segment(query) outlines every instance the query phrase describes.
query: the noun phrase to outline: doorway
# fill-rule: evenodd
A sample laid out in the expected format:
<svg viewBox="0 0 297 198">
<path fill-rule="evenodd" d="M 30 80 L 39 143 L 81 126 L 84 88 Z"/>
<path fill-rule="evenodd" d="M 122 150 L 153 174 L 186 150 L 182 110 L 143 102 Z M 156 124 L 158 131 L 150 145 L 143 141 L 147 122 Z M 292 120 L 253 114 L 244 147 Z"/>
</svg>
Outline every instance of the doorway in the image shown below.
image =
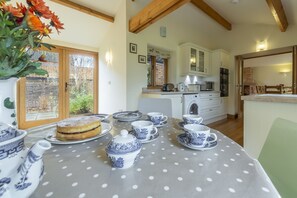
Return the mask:
<svg viewBox="0 0 297 198">
<path fill-rule="evenodd" d="M 240 97 L 245 95 L 260 94 L 276 93 L 281 94 L 297 94 L 296 85 L 297 77 L 296 62 L 296 46 L 291 46 L 293 47 L 288 47 L 265 51 L 241 55 L 235 57 L 236 63 L 235 72 L 236 70 L 236 94 L 237 100 L 236 111 L 241 118 L 243 114 L 243 102 Z M 268 92 L 270 88 L 271 92 Z"/>
<path fill-rule="evenodd" d="M 51 123 L 56 122 L 69 117 L 97 113 L 98 111 L 97 105 L 98 103 L 98 59 L 98 55 L 97 53 L 63 47 L 56 47 L 51 50 L 43 49 L 32 52 L 32 59 L 41 63 L 41 68 L 46 70 L 49 74 L 46 76 L 40 76 L 32 74 L 20 80 L 18 90 L 18 114 L 19 128 L 24 129 Z"/>
</svg>

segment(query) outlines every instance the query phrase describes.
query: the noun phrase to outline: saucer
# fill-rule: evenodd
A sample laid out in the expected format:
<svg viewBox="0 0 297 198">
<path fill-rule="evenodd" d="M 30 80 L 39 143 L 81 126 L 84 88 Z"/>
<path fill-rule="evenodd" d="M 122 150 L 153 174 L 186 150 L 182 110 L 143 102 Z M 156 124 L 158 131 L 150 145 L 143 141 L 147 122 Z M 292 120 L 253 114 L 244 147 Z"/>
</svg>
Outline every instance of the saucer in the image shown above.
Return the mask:
<svg viewBox="0 0 297 198">
<path fill-rule="evenodd" d="M 151 137 L 149 138 L 151 139 L 145 140 L 137 139 L 142 143 L 147 143 L 151 142 L 155 140 L 159 137 L 159 132 L 157 131 L 158 132 Z M 135 132 L 133 129 L 131 132 L 130 130 L 130 134 L 131 134 L 135 136 Z M 153 130 L 155 130 L 154 128 Z"/>
<path fill-rule="evenodd" d="M 166 125 L 167 123 L 167 121 L 163 122 L 159 123 L 161 124 L 155 125 L 154 123 L 154 126 L 160 128 L 158 127 L 162 127 Z"/>
<path fill-rule="evenodd" d="M 208 144 L 204 145 L 206 146 L 201 147 L 195 146 L 189 143 L 188 138 L 184 132 L 183 134 L 179 134 L 177 137 L 178 142 L 184 146 L 189 148 L 195 150 L 203 151 L 212 149 L 212 148 L 216 147 L 218 142 L 216 141 L 212 143 Z M 210 141 L 214 140 L 214 138 L 210 136 L 209 138 L 208 136 L 208 141 Z"/>
</svg>

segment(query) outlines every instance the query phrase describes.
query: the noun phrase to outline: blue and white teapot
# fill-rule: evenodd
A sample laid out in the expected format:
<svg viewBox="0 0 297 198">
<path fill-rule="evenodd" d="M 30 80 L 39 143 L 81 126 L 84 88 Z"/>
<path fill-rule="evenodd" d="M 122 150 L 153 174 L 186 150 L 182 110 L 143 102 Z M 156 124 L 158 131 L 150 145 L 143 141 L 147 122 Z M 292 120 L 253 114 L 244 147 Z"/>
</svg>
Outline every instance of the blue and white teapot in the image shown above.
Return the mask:
<svg viewBox="0 0 297 198">
<path fill-rule="evenodd" d="M 43 175 L 44 166 L 42 160 L 43 153 L 47 150 L 51 148 L 51 144 L 43 139 L 39 141 L 28 150 L 25 148 L 24 141 L 27 132 L 23 130 L 19 130 L 11 127 L 6 124 L 0 122 L 0 198 L 28 197 L 34 192 L 38 185 Z"/>
</svg>

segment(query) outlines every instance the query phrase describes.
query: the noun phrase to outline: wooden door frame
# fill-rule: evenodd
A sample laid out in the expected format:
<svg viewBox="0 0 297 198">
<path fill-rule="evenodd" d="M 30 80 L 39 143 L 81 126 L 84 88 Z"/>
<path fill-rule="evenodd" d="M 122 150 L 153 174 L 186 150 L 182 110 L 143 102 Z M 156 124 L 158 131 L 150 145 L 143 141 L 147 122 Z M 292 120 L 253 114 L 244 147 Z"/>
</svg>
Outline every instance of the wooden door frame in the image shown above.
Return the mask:
<svg viewBox="0 0 297 198">
<path fill-rule="evenodd" d="M 67 63 L 68 63 L 68 58 L 69 52 L 76 52 L 83 55 L 91 55 L 95 57 L 93 80 L 94 78 L 94 89 L 93 87 L 94 95 L 94 114 L 98 113 L 98 103 L 99 103 L 98 99 L 99 75 L 98 76 L 99 70 L 99 57 L 98 52 L 84 50 L 55 45 L 55 47 L 50 50 L 46 48 L 40 48 L 43 50 L 51 52 L 55 52 L 59 53 L 59 90 L 65 90 L 65 84 L 68 80 L 69 77 L 64 77 L 69 74 Z M 58 118 L 48 119 L 44 120 L 30 121 L 26 121 L 26 100 L 25 95 L 26 83 L 25 85 L 26 79 L 22 78 L 18 81 L 17 88 L 17 118 L 20 128 L 25 129 L 47 124 L 53 123 L 69 117 L 69 106 L 64 98 L 68 96 L 65 91 L 61 91 L 59 99 L 59 105 L 62 105 L 59 108 L 59 114 Z"/>
<path fill-rule="evenodd" d="M 243 69 L 244 64 L 243 63 L 244 60 L 255 58 L 270 56 L 284 54 L 288 53 L 292 53 L 292 90 L 293 94 L 297 94 L 297 45 L 286 47 L 274 49 L 264 51 L 256 52 L 245 54 L 235 56 L 235 72 L 236 70 L 235 75 L 236 83 L 236 87 L 241 88 L 242 84 L 243 77 L 243 73 L 242 71 L 240 75 L 240 70 Z M 241 89 L 236 89 L 235 93 L 237 104 L 235 110 L 236 108 L 236 114 L 238 114 L 240 109 L 241 99 L 241 92 L 240 94 Z M 241 79 L 240 77 L 241 74 Z"/>
</svg>

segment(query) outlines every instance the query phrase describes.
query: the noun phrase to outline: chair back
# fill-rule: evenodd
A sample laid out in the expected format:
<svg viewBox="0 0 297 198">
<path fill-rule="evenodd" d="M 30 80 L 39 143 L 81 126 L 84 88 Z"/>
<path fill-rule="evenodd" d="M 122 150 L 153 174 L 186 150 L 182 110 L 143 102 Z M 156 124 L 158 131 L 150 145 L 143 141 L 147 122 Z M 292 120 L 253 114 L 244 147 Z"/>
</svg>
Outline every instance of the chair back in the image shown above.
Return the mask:
<svg viewBox="0 0 297 198">
<path fill-rule="evenodd" d="M 282 197 L 287 198 L 297 198 L 297 123 L 279 118 L 277 118 L 273 123 L 266 140 L 262 149 L 259 157 L 259 161 Z"/>
<path fill-rule="evenodd" d="M 160 112 L 169 117 L 172 117 L 172 103 L 171 99 L 165 98 L 141 98 L 143 97 L 139 98 L 138 109 L 141 112 L 145 114 L 151 112 Z"/>
</svg>

